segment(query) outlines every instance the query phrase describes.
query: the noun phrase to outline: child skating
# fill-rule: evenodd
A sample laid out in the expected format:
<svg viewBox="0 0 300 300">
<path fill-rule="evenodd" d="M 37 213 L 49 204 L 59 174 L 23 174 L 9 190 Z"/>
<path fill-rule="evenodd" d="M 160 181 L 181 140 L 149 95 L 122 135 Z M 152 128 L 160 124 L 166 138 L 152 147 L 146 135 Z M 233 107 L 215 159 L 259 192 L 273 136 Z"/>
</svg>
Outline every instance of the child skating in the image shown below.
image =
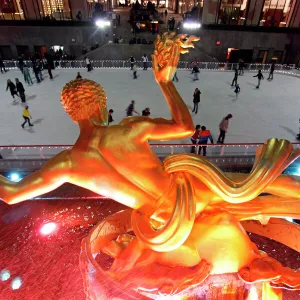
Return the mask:
<svg viewBox="0 0 300 300">
<path fill-rule="evenodd" d="M 23 117 L 25 121 L 23 121 L 25 122 L 21 125 L 23 129 L 26 123 L 28 123 L 30 127 L 35 125 L 31 124 L 30 119 L 32 119 L 32 117 L 28 109 L 30 108 L 26 105 L 23 111 Z"/>
<path fill-rule="evenodd" d="M 237 84 L 234 91 L 236 95 L 236 99 L 238 99 L 238 96 L 240 92 L 240 88 L 239 84 Z"/>
</svg>

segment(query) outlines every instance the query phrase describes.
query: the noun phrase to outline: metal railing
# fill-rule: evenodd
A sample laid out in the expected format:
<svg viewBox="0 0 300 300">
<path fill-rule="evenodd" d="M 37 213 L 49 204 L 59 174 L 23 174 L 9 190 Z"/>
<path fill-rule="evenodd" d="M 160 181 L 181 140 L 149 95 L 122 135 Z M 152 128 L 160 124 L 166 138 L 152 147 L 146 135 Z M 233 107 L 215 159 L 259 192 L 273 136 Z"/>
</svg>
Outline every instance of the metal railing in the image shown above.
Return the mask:
<svg viewBox="0 0 300 300">
<path fill-rule="evenodd" d="M 3 160 L 8 160 L 45 159 L 49 159 L 64 150 L 72 149 L 73 145 L 21 145 L 17 146 L 0 146 L 0 150 Z M 260 143 L 242 143 L 240 144 L 233 143 L 229 144 L 207 144 L 207 156 L 220 157 L 250 156 L 254 156 L 257 148 L 264 144 Z M 192 147 L 195 147 L 195 153 L 198 153 L 199 145 L 187 144 L 149 144 L 158 157 L 164 157 L 171 154 L 190 153 Z M 293 143 L 294 148 L 300 148 L 300 143 Z"/>
<path fill-rule="evenodd" d="M 238 63 L 214 62 L 199 62 L 198 67 L 203 70 L 231 71 L 238 67 Z M 91 61 L 93 68 L 130 68 L 130 60 L 93 60 Z M 86 68 L 86 62 L 83 60 L 74 60 L 70 61 L 64 60 L 55 61 L 55 67 L 61 69 L 67 69 Z M 248 64 L 245 64 L 244 70 L 247 71 L 253 72 L 261 70 L 266 72 L 270 70 L 271 64 L 259 64 L 252 63 Z M 286 72 L 289 76 L 289 72 L 293 71 L 293 75 L 300 76 L 300 71 L 295 68 L 295 65 L 289 65 L 277 64 L 275 67 L 275 72 Z M 178 65 L 178 69 L 191 69 L 193 66 L 193 62 L 187 61 L 179 61 Z M 5 68 L 10 69 L 18 69 L 19 65 L 18 61 L 4 61 Z M 142 68 L 143 66 L 143 61 L 136 61 L 137 67 Z M 31 61 L 24 61 L 29 67 L 33 66 Z M 151 60 L 148 64 L 149 68 L 151 68 L 152 63 Z"/>
</svg>

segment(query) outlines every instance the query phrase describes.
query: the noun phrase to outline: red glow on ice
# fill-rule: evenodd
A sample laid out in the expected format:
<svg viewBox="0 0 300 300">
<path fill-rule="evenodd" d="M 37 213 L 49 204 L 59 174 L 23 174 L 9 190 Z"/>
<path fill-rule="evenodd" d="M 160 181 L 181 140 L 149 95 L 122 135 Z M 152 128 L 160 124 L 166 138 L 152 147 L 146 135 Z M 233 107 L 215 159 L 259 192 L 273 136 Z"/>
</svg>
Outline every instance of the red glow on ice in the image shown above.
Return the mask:
<svg viewBox="0 0 300 300">
<path fill-rule="evenodd" d="M 49 235 L 53 233 L 57 230 L 57 225 L 55 223 L 51 222 L 50 223 L 44 224 L 41 228 L 40 230 L 41 234 L 45 235 Z"/>
</svg>

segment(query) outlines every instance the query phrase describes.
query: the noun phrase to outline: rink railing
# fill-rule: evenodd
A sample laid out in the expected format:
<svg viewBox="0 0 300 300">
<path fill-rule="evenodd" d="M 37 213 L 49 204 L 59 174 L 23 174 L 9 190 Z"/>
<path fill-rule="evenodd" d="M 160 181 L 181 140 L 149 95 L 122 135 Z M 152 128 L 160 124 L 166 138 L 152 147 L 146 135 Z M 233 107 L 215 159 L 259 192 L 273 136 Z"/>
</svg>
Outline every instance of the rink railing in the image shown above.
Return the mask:
<svg viewBox="0 0 300 300">
<path fill-rule="evenodd" d="M 100 68 L 130 68 L 130 60 L 91 60 L 92 67 L 97 69 Z M 237 63 L 207 62 L 198 62 L 198 67 L 203 70 L 208 70 L 231 71 L 235 68 L 239 68 Z M 56 68 L 61 69 L 75 69 L 86 68 L 86 62 L 81 60 L 75 60 L 71 61 L 63 60 L 53 62 Z M 258 64 L 253 63 L 249 64 L 245 64 L 244 71 L 253 71 L 261 70 L 266 72 L 270 70 L 271 64 Z M 277 64 L 275 67 L 275 72 L 292 72 L 296 74 L 289 74 L 292 75 L 300 76 L 299 70 L 295 69 L 295 65 L 291 65 Z M 183 61 L 178 62 L 178 69 L 190 69 L 194 66 L 193 62 Z M 4 64 L 7 69 L 18 69 L 19 65 L 18 61 L 5 61 Z M 143 68 L 143 62 L 141 61 L 136 61 L 137 68 Z M 29 67 L 33 66 L 31 61 L 26 61 L 26 63 Z M 151 68 L 151 62 L 152 61 L 148 62 L 148 67 Z"/>
<path fill-rule="evenodd" d="M 0 167 L 1 165 L 1 161 L 10 160 L 48 159 L 65 150 L 71 149 L 74 145 L 20 145 L 18 146 L 0 146 L 0 153 L 4 159 L 0 161 Z M 256 150 L 264 143 L 243 143 L 241 144 L 232 143 L 228 144 L 207 144 L 207 156 L 216 157 L 236 157 L 245 156 L 250 157 L 254 157 Z M 158 157 L 164 157 L 171 154 L 190 153 L 191 147 L 195 147 L 195 153 L 198 153 L 199 145 L 187 144 L 149 144 Z M 294 148 L 300 148 L 300 143 L 293 143 Z"/>
</svg>

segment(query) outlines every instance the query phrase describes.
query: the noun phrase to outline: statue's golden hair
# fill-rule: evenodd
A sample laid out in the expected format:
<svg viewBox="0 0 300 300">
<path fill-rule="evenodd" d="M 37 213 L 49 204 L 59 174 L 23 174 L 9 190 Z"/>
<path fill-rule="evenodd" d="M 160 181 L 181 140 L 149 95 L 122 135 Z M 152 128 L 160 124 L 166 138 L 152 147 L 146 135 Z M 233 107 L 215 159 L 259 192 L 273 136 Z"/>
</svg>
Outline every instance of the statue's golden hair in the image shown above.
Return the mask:
<svg viewBox="0 0 300 300">
<path fill-rule="evenodd" d="M 94 116 L 95 114 L 99 113 L 99 109 L 106 107 L 106 102 L 107 98 L 104 90 L 102 86 L 95 82 L 91 80 L 85 79 L 76 79 L 66 84 L 62 91 L 61 96 L 61 102 L 65 110 L 69 115 L 74 122 L 81 120 L 87 119 Z"/>
</svg>

